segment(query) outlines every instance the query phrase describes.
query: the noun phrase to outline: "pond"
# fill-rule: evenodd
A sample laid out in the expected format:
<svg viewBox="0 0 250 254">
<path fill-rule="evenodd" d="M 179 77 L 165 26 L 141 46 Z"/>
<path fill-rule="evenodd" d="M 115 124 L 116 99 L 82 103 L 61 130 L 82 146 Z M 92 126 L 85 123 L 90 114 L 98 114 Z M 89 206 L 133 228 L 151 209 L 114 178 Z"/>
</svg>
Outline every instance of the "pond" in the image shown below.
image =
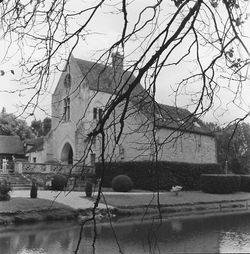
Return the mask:
<svg viewBox="0 0 250 254">
<path fill-rule="evenodd" d="M 119 253 L 118 243 L 123 253 L 133 254 L 148 253 L 239 253 L 249 253 L 250 247 L 250 214 L 242 214 L 240 215 L 228 215 L 216 217 L 210 217 L 190 219 L 175 219 L 161 223 L 157 220 L 150 220 L 142 222 L 140 219 L 129 223 L 114 223 L 113 229 L 107 224 L 99 224 L 97 227 L 98 236 L 96 240 L 94 253 L 92 245 L 94 233 L 93 228 L 89 225 L 83 229 L 79 253 L 93 253 L 102 254 Z M 74 222 L 52 222 L 39 224 L 2 226 L 0 228 L 0 253 L 9 254 L 69 254 L 74 253 L 79 238 L 80 226 Z"/>
</svg>

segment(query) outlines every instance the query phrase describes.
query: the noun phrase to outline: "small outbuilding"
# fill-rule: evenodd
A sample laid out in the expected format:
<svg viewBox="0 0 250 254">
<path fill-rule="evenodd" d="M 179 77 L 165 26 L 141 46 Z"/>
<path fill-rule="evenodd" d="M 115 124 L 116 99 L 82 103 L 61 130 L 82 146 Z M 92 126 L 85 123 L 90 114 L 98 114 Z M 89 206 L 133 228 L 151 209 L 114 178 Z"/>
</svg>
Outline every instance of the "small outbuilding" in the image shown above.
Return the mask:
<svg viewBox="0 0 250 254">
<path fill-rule="evenodd" d="M 25 158 L 24 147 L 22 141 L 21 141 L 19 136 L 10 136 L 0 135 L 0 168 L 3 169 L 13 169 L 13 161 L 16 159 L 21 158 Z"/>
</svg>

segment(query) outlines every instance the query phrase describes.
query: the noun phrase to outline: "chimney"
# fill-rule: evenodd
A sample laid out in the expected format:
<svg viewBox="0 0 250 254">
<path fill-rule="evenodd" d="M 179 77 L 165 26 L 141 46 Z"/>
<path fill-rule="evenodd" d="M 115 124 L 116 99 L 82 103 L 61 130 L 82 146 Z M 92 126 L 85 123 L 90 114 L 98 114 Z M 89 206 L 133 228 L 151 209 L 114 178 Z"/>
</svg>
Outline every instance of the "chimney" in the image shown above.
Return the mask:
<svg viewBox="0 0 250 254">
<path fill-rule="evenodd" d="M 121 75 L 123 71 L 123 57 L 124 59 L 123 55 L 122 55 L 118 52 L 114 53 L 113 52 L 111 56 L 112 58 L 112 64 L 114 71 L 115 74 L 119 74 Z"/>
</svg>

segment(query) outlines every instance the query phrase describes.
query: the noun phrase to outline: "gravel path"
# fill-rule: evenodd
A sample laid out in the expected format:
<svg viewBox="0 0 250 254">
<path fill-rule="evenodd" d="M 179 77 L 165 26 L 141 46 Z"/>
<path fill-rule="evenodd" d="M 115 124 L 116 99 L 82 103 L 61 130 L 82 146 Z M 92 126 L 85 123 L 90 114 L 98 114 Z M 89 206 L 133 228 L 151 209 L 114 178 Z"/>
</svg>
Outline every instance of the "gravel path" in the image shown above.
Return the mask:
<svg viewBox="0 0 250 254">
<path fill-rule="evenodd" d="M 85 209 L 92 208 L 94 205 L 94 201 L 85 198 L 85 194 L 81 192 L 55 192 L 42 190 L 38 190 L 38 198 L 40 198 L 47 199 L 52 201 L 56 200 L 58 202 L 69 206 L 75 209 Z M 30 197 L 30 191 L 28 190 L 15 190 L 11 193 L 11 197 Z M 105 208 L 107 207 L 103 204 L 99 204 L 98 208 Z"/>
</svg>

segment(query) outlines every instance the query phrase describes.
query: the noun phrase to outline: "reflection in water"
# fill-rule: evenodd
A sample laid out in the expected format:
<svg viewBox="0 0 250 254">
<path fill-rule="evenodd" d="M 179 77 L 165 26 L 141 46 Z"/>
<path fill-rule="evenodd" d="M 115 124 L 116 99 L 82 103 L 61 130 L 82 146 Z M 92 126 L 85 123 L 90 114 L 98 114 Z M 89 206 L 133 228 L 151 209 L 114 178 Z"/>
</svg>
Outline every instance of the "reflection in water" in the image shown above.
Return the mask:
<svg viewBox="0 0 250 254">
<path fill-rule="evenodd" d="M 244 253 L 249 253 L 250 247 L 250 215 L 235 215 L 233 216 L 226 216 L 194 219 L 176 220 L 167 221 L 161 224 L 159 221 L 138 222 L 131 224 L 114 223 L 114 228 L 120 245 L 124 253 L 132 254 L 151 253 Z M 0 227 L 0 253 L 9 254 L 73 254 L 77 245 L 80 228 L 76 223 L 70 222 L 52 222 L 30 225 Z M 95 247 L 96 253 L 108 254 L 113 253 L 119 253 L 119 249 L 112 231 L 109 224 L 102 224 L 97 226 L 98 237 Z M 79 253 L 93 253 L 93 249 L 92 245 L 94 233 L 92 225 L 88 225 L 84 230 Z"/>
<path fill-rule="evenodd" d="M 244 227 L 240 229 L 237 229 L 237 231 L 234 231 L 222 232 L 220 238 L 220 252 L 223 253 L 229 253 L 227 252 L 234 253 L 249 253 L 250 251 L 250 227 Z"/>
</svg>

